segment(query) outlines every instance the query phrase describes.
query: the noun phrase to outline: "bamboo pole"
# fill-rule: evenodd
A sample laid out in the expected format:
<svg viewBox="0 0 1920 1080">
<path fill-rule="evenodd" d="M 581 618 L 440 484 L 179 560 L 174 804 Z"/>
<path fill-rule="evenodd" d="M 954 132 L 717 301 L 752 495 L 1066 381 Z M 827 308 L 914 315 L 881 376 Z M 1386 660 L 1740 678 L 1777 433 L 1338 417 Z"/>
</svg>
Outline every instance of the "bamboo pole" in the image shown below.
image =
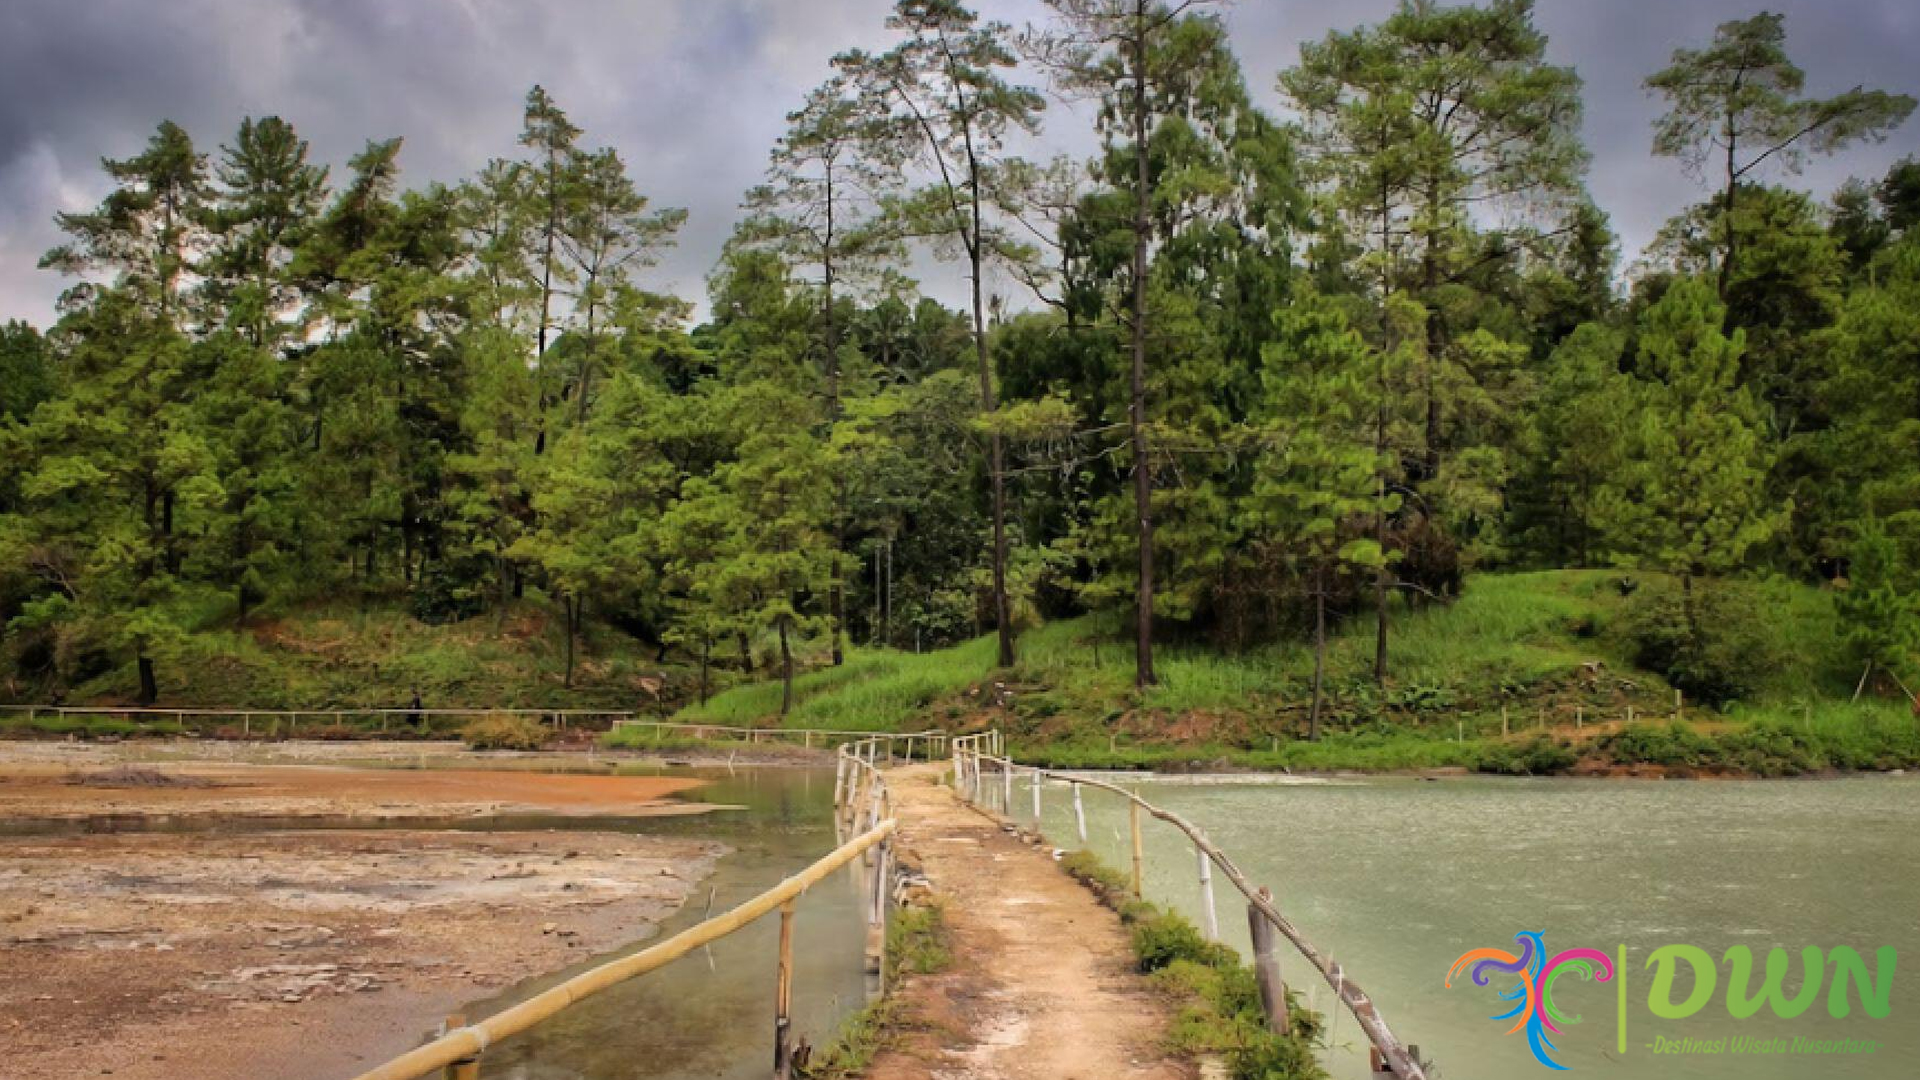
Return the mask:
<svg viewBox="0 0 1920 1080">
<path fill-rule="evenodd" d="M 1286 991 L 1277 955 L 1274 928 L 1257 905 L 1250 903 L 1247 909 L 1254 967 L 1262 1006 L 1270 1030 L 1282 1036 L 1290 1033 L 1290 1017 L 1286 1000 Z M 1270 902 L 1272 894 L 1262 887 L 1259 895 Z"/>
<path fill-rule="evenodd" d="M 1012 816 L 1013 778 L 1013 771 L 1010 762 L 1003 760 L 1001 764 L 1003 787 L 1003 793 L 1002 808 L 1009 818 Z"/>
<path fill-rule="evenodd" d="M 789 1080 L 792 1074 L 791 1017 L 791 992 L 793 969 L 793 934 L 795 901 L 789 900 L 781 906 L 777 969 L 774 1062 L 774 1080 Z"/>
<path fill-rule="evenodd" d="M 1144 857 L 1143 840 L 1139 801 L 1136 795 L 1129 803 L 1129 810 L 1132 850 L 1132 889 L 1136 897 L 1144 898 L 1143 885 L 1143 869 Z"/>
<path fill-rule="evenodd" d="M 1036 830 L 1040 827 L 1042 817 L 1042 792 L 1043 776 L 1039 770 L 1035 769 L 1031 775 L 1031 808 Z"/>
<path fill-rule="evenodd" d="M 581 1000 L 659 968 L 762 918 L 840 869 L 893 833 L 896 824 L 889 820 L 844 845 L 797 874 L 721 916 L 706 921 L 650 947 L 583 972 L 480 1023 L 463 1027 L 360 1075 L 356 1080 L 413 1080 L 445 1066 L 479 1054 L 486 1047 L 525 1030 Z"/>
<path fill-rule="evenodd" d="M 1217 942 L 1219 938 L 1219 931 L 1213 891 L 1211 860 L 1205 851 L 1196 844 L 1195 851 L 1198 861 L 1203 920 L 1203 929 L 1208 942 Z"/>
</svg>

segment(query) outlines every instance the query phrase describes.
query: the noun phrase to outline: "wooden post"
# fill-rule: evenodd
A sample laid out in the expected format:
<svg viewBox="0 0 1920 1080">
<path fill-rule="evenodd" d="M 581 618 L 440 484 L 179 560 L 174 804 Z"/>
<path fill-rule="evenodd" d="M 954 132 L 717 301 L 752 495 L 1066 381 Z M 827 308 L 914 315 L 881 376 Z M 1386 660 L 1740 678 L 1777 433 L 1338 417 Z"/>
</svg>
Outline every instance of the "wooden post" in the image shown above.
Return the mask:
<svg viewBox="0 0 1920 1080">
<path fill-rule="evenodd" d="M 774 1080 L 789 1080 L 792 1073 L 792 1057 L 790 1011 L 793 964 L 792 948 L 795 901 L 789 900 L 781 905 L 777 973 L 774 1060 Z"/>
<path fill-rule="evenodd" d="M 1219 930 L 1214 898 L 1211 861 L 1205 850 L 1196 845 L 1195 850 L 1198 861 L 1203 921 L 1203 930 L 1208 941 L 1215 942 L 1219 940 Z"/>
<path fill-rule="evenodd" d="M 1290 1020 L 1287 1007 L 1285 983 L 1282 979 L 1275 944 L 1275 929 L 1258 907 L 1249 903 L 1248 915 L 1254 967 L 1262 1005 L 1271 1031 L 1284 1036 L 1290 1032 Z M 1262 887 L 1257 893 L 1263 901 L 1271 902 L 1271 892 Z"/>
<path fill-rule="evenodd" d="M 1140 805 L 1138 801 L 1129 799 L 1129 811 L 1132 848 L 1132 888 L 1136 897 L 1143 898 L 1143 870 L 1144 856 Z"/>
<path fill-rule="evenodd" d="M 1082 799 L 1081 786 L 1077 781 L 1071 784 L 1073 806 L 1079 840 L 1083 847 L 1088 841 L 1086 819 Z"/>
<path fill-rule="evenodd" d="M 841 807 L 846 763 L 846 758 L 844 754 L 836 754 L 836 772 L 834 792 L 834 806 L 837 812 Z"/>
<path fill-rule="evenodd" d="M 1011 802 L 1013 791 L 1013 771 L 1010 762 L 1003 760 L 1001 764 L 1003 787 L 1003 798 L 1002 807 L 1008 817 L 1012 817 Z"/>
<path fill-rule="evenodd" d="M 446 1065 L 442 1072 L 443 1080 L 479 1080 L 480 1072 L 479 1059 L 475 1057 L 454 1062 Z M 442 1027 L 442 1035 L 467 1025 L 466 1016 L 460 1012 L 447 1015 Z"/>
<path fill-rule="evenodd" d="M 1032 813 L 1036 830 L 1040 827 L 1042 815 L 1042 796 L 1041 791 L 1043 778 L 1040 770 L 1036 768 L 1031 773 L 1031 793 Z"/>
</svg>

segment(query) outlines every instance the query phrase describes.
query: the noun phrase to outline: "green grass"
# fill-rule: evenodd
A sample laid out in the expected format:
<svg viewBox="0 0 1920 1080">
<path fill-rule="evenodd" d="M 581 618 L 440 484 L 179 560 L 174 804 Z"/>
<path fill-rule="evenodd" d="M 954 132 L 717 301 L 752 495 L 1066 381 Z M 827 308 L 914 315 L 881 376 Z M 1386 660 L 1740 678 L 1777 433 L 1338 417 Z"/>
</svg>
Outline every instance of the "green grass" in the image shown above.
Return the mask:
<svg viewBox="0 0 1920 1080">
<path fill-rule="evenodd" d="M 1278 1036 L 1267 1028 L 1254 973 L 1230 947 L 1208 941 L 1184 916 L 1133 896 L 1124 877 L 1084 850 L 1064 855 L 1061 867 L 1092 890 L 1107 905 L 1117 911 L 1128 930 L 1138 967 L 1171 996 L 1178 1006 L 1169 1037 L 1174 1050 L 1189 1054 L 1211 1053 L 1224 1056 L 1235 1080 L 1322 1080 L 1326 1075 L 1314 1055 L 1322 1031 L 1320 1016 L 1300 1006 L 1297 993 L 1288 992 L 1289 1035 Z"/>
<path fill-rule="evenodd" d="M 417 689 L 426 707 L 461 708 L 568 707 L 665 712 L 694 696 L 698 675 L 683 657 L 661 664 L 653 646 L 606 624 L 590 623 L 579 651 L 573 688 L 564 684 L 566 639 L 556 609 L 534 598 L 506 610 L 455 623 L 431 624 L 414 619 L 396 600 L 373 598 L 320 603 L 256 614 L 244 628 L 216 621 L 158 652 L 156 657 L 162 706 L 307 709 L 406 706 Z M 116 657 L 118 664 L 72 686 L 65 697 L 74 704 L 129 704 L 136 698 L 137 680 L 130 658 Z M 725 688 L 736 676 L 717 668 L 713 677 Z M 646 686 L 658 679 L 658 699 Z"/>
<path fill-rule="evenodd" d="M 950 649 L 920 655 L 884 650 L 850 649 L 842 666 L 820 668 L 795 677 L 796 704 L 783 727 L 867 731 L 908 730 L 932 705 L 982 682 L 992 665 L 995 647 L 991 638 L 984 638 Z M 778 724 L 782 687 L 777 677 L 724 692 L 703 705 L 687 705 L 674 718 L 679 722 L 751 727 Z"/>
<path fill-rule="evenodd" d="M 894 910 L 887 926 L 885 996 L 852 1015 L 844 1022 L 835 1037 L 800 1073 L 811 1080 L 849 1080 L 864 1073 L 899 1025 L 899 979 L 908 974 L 925 975 L 947 970 L 953 959 L 942 907 L 935 905 Z"/>
<path fill-rule="evenodd" d="M 1000 726 L 1019 759 L 1057 767 L 1194 769 L 1225 766 L 1257 769 L 1398 771 L 1455 768 L 1527 774 L 1638 764 L 1647 740 L 1601 738 L 1588 725 L 1619 726 L 1629 718 L 1662 726 L 1673 713 L 1674 692 L 1662 676 L 1635 668 L 1626 627 L 1632 592 L 1661 587 L 1658 576 L 1610 571 L 1552 571 L 1474 576 L 1457 602 L 1396 608 L 1390 628 L 1391 679 L 1383 689 L 1371 679 L 1375 623 L 1363 615 L 1339 627 L 1329 640 L 1328 702 L 1321 740 L 1304 739 L 1313 655 L 1307 643 L 1291 639 L 1231 654 L 1197 642 L 1163 641 L 1156 658 L 1161 684 L 1141 693 L 1132 687 L 1131 643 L 1113 615 L 1092 616 L 1046 624 L 1021 635 L 1017 667 L 995 676 L 991 637 L 927 655 L 856 649 L 842 667 L 808 672 L 796 682 L 797 703 L 786 726 L 862 730 Z M 1847 702 L 1859 673 L 1848 671 L 1830 591 L 1780 579 L 1756 584 L 1776 663 L 1753 698 L 1716 712 L 1688 707 L 1713 747 L 1666 755 L 1676 769 L 1786 775 L 1829 769 L 1886 768 L 1920 764 L 1915 722 L 1900 702 Z M 780 685 L 772 681 L 737 687 L 679 715 L 683 720 L 746 725 L 779 725 Z M 997 709 L 987 691 L 998 677 L 1009 686 L 1010 704 Z"/>
</svg>

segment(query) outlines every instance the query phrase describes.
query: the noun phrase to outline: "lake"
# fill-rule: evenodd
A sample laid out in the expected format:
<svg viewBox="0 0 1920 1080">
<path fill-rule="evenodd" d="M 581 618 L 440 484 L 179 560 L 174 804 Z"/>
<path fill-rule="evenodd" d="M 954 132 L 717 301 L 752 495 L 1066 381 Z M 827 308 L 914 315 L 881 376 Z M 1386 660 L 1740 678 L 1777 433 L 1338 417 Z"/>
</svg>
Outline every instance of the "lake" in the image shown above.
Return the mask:
<svg viewBox="0 0 1920 1080">
<path fill-rule="evenodd" d="M 1517 949 L 1516 932 L 1543 931 L 1547 956 L 1570 948 L 1627 949 L 1628 1052 L 1616 1052 L 1617 984 L 1560 980 L 1555 1003 L 1585 1020 L 1554 1037 L 1560 1063 L 1585 1076 L 1702 1078 L 1904 1077 L 1920 1074 L 1920 1033 L 1910 975 L 1895 976 L 1890 1017 L 1869 1019 L 1855 993 L 1850 1017 L 1829 1018 L 1825 992 L 1797 1019 L 1781 1020 L 1766 1008 L 1747 1020 L 1732 1020 L 1725 1005 L 1726 968 L 1710 1005 L 1684 1021 L 1660 1020 L 1647 1011 L 1648 954 L 1663 944 L 1694 944 L 1718 961 L 1730 946 L 1748 945 L 1756 956 L 1755 990 L 1770 947 L 1791 953 L 1787 991 L 1798 988 L 1802 947 L 1852 946 L 1873 966 L 1876 948 L 1892 945 L 1912 963 L 1920 956 L 1920 787 L 1913 778 L 1877 777 L 1824 781 L 1700 782 L 1392 778 L 1314 782 L 1237 778 L 1139 778 L 1142 796 L 1200 825 L 1255 882 L 1273 888 L 1282 911 L 1371 994 L 1399 1036 L 1438 1064 L 1434 1076 L 1498 1080 L 1545 1075 L 1522 1034 L 1489 1018 L 1510 1008 L 1495 995 L 1509 983 L 1442 985 L 1451 962 L 1470 948 Z M 1192 847 L 1171 827 L 1147 817 L 1148 897 L 1195 915 L 1200 902 Z M 1658 1055 L 1647 1046 L 1659 1038 L 1859 1039 L 1884 1044 L 1871 1055 Z M 1329 990 L 1282 939 L 1282 970 L 1334 1023 L 1336 1077 L 1365 1077 L 1365 1042 L 1350 1015 L 1333 1016 Z M 1129 866 L 1126 812 L 1118 797 L 1086 788 L 1091 846 L 1115 869 Z M 1058 846 L 1078 847 L 1066 789 L 1058 784 L 1046 792 L 1045 831 Z M 1229 882 L 1215 875 L 1223 937 L 1246 953 L 1244 902 Z M 1692 983 L 1683 964 L 1671 998 L 1685 1000 Z M 1023 780 L 1012 800 L 1024 820 L 1031 802 Z"/>
</svg>

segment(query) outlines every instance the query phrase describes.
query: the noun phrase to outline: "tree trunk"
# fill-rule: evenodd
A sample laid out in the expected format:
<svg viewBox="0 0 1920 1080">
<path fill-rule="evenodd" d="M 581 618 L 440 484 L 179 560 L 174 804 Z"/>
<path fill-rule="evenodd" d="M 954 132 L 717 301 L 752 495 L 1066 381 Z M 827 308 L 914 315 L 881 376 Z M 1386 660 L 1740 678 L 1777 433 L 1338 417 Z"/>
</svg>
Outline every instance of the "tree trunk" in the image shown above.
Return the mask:
<svg viewBox="0 0 1920 1080">
<path fill-rule="evenodd" d="M 699 703 L 704 706 L 709 700 L 709 679 L 711 646 L 712 640 L 711 635 L 703 634 L 700 664 L 699 689 Z"/>
<path fill-rule="evenodd" d="M 750 675 L 754 673 L 755 669 L 751 648 L 747 635 L 742 631 L 735 634 L 744 672 Z"/>
<path fill-rule="evenodd" d="M 1308 737 L 1310 741 L 1318 741 L 1323 704 L 1323 695 L 1326 646 L 1326 569 L 1323 563 L 1316 571 L 1315 622 L 1315 653 Z"/>
<path fill-rule="evenodd" d="M 575 641 L 577 621 L 575 599 L 570 596 L 563 597 L 564 627 L 566 635 L 565 650 L 565 666 L 564 687 L 572 689 L 575 663 Z"/>
<path fill-rule="evenodd" d="M 137 704 L 144 706 L 152 706 L 158 699 L 158 691 L 153 659 L 142 652 L 137 659 L 139 686 Z"/>
<path fill-rule="evenodd" d="M 1726 182 L 1724 214 L 1725 249 L 1717 278 L 1717 297 L 1725 306 L 1730 286 L 1736 257 L 1737 237 L 1734 216 L 1737 198 L 1738 174 L 1736 164 L 1737 135 L 1730 115 L 1724 129 Z M 1731 323 L 1731 312 L 1728 308 L 1723 315 L 1723 330 Z"/>
<path fill-rule="evenodd" d="M 171 489 L 164 492 L 161 497 L 163 548 L 163 564 L 169 574 L 177 575 L 180 570 L 180 551 L 174 540 L 174 521 L 175 497 Z"/>
<path fill-rule="evenodd" d="M 825 219 L 826 237 L 822 255 L 824 295 L 823 322 L 829 434 L 840 417 L 840 374 L 838 352 L 838 330 L 833 306 L 834 296 L 835 188 L 831 163 L 825 171 Z M 843 665 L 844 591 L 842 554 L 845 549 L 845 485 L 843 473 L 836 470 L 834 477 L 831 531 L 833 547 L 829 589 L 829 628 L 831 663 L 835 667 Z"/>
<path fill-rule="evenodd" d="M 993 599 L 998 635 L 997 663 L 1000 668 L 1010 668 L 1015 662 L 1012 625 L 1006 581 L 1007 548 L 1006 529 L 1006 506 L 1003 439 L 997 430 L 989 436 L 989 464 L 992 510 L 992 543 Z M 984 414 L 990 415 L 997 408 L 987 339 L 982 288 L 984 253 L 981 236 L 982 224 L 977 164 L 972 167 L 974 196 L 973 205 L 973 239 L 970 246 L 971 268 L 971 296 L 976 354 Z"/>
<path fill-rule="evenodd" d="M 1146 408 L 1145 396 L 1148 245 L 1150 228 L 1150 172 L 1148 124 L 1146 34 L 1147 4 L 1141 0 L 1136 5 L 1133 42 L 1133 117 L 1136 182 L 1133 230 L 1131 355 L 1129 427 L 1134 473 L 1134 495 L 1137 516 L 1138 584 L 1136 603 L 1136 688 L 1144 688 L 1157 682 L 1153 664 L 1154 538 L 1152 511 L 1152 470 L 1145 428 Z"/>
<path fill-rule="evenodd" d="M 780 714 L 783 718 L 790 713 L 793 702 L 794 668 L 793 659 L 789 643 L 787 620 L 783 619 L 778 623 L 779 639 L 782 664 L 783 691 Z"/>
</svg>

